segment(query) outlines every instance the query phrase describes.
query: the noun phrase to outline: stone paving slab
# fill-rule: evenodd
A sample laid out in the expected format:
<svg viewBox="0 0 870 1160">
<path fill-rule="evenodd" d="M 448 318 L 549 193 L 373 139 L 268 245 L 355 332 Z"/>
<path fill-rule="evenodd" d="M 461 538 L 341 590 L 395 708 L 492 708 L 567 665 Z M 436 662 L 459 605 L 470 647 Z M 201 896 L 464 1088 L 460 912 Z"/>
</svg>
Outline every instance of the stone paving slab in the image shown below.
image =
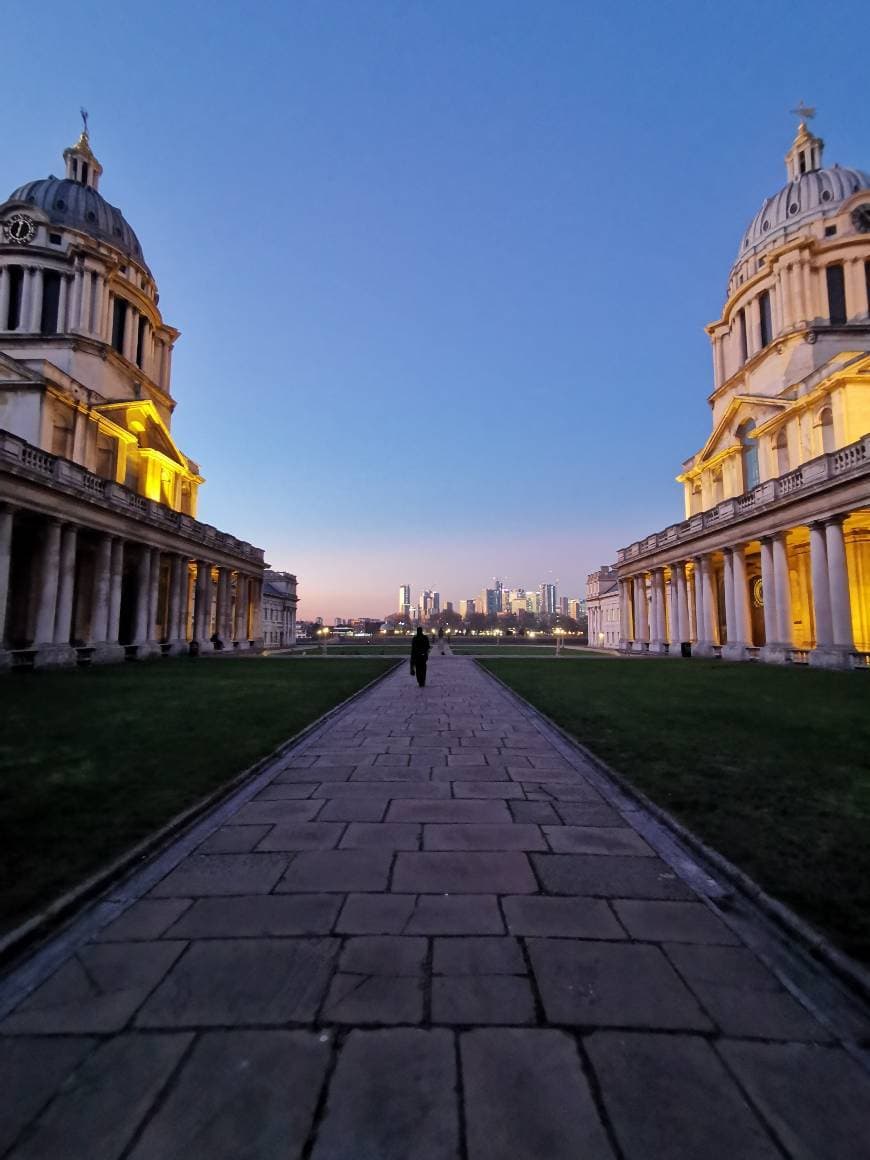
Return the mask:
<svg viewBox="0 0 870 1160">
<path fill-rule="evenodd" d="M 101 924 L 75 925 L 50 946 L 54 964 L 19 993 L 0 1022 L 0 1154 L 7 1160 L 148 1160 L 278 1156 L 311 1160 L 580 1160 L 696 1160 L 870 1160 L 866 1130 L 870 1077 L 803 998 L 797 979 L 787 988 L 742 939 L 744 928 L 696 892 L 638 831 L 642 818 L 532 713 L 466 659 L 435 656 L 423 691 L 403 666 L 308 737 L 216 819 L 122 889 Z M 870 1021 L 855 1010 L 848 1035 L 870 1041 Z"/>
</svg>

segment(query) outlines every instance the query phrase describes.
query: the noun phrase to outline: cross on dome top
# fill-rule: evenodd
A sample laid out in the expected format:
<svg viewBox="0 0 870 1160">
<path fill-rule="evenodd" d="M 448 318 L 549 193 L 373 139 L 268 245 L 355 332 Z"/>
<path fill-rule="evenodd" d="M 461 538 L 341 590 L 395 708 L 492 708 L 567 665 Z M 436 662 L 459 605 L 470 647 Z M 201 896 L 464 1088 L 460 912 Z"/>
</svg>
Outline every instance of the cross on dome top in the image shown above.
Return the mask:
<svg viewBox="0 0 870 1160">
<path fill-rule="evenodd" d="M 806 106 L 802 100 L 795 109 L 791 110 L 792 114 L 798 116 L 800 120 L 795 138 L 785 158 L 789 181 L 798 181 L 804 174 L 818 170 L 822 167 L 822 153 L 824 146 L 823 140 L 815 135 L 808 129 L 806 122 L 816 116 L 815 108 Z"/>
<path fill-rule="evenodd" d="M 77 141 L 71 146 L 65 150 L 63 156 L 66 163 L 66 177 L 96 190 L 98 189 L 99 179 L 103 171 L 102 166 L 96 158 L 90 146 L 88 127 L 88 111 L 82 107 L 80 111 L 82 117 L 83 129 Z"/>
</svg>

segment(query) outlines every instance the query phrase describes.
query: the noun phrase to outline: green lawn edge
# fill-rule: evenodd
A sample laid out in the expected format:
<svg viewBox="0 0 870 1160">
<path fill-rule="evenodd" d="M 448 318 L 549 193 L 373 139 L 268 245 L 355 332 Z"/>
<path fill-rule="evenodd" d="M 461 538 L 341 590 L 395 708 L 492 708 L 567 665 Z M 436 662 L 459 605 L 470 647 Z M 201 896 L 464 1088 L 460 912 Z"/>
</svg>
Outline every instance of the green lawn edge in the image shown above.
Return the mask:
<svg viewBox="0 0 870 1160">
<path fill-rule="evenodd" d="M 394 658 L 375 658 L 288 666 L 257 658 L 206 660 L 184 658 L 76 671 L 16 674 L 2 679 L 4 727 L 0 739 L 0 932 L 14 927 L 224 785 L 314 721 L 394 666 Z"/>
<path fill-rule="evenodd" d="M 478 662 L 576 738 L 631 783 L 755 880 L 763 889 L 817 927 L 845 952 L 863 963 L 870 961 L 870 772 L 870 683 L 864 673 L 818 671 L 787 667 L 731 665 L 719 661 L 627 660 L 616 663 L 585 658 L 583 665 L 563 657 L 559 663 L 486 659 Z"/>
</svg>

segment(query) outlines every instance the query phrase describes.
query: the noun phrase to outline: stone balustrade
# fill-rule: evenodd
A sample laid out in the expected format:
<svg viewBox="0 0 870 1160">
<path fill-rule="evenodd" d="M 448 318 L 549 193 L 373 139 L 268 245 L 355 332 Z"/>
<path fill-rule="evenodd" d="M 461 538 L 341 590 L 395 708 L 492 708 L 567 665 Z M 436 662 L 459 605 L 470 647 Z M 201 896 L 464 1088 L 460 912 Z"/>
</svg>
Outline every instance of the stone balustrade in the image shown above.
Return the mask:
<svg viewBox="0 0 870 1160">
<path fill-rule="evenodd" d="M 836 451 L 822 455 L 775 479 L 766 481 L 750 491 L 722 502 L 707 510 L 617 551 L 617 563 L 622 564 L 655 551 L 691 539 L 706 529 L 718 529 L 784 501 L 817 489 L 828 481 L 850 475 L 870 475 L 870 434 L 856 442 Z"/>
<path fill-rule="evenodd" d="M 7 431 L 0 430 L 0 467 L 68 494 L 78 495 L 113 511 L 132 516 L 149 524 L 180 535 L 186 539 L 210 547 L 217 547 L 262 567 L 265 551 L 206 524 L 141 495 L 122 485 L 91 472 L 80 465 L 41 450 Z"/>
</svg>

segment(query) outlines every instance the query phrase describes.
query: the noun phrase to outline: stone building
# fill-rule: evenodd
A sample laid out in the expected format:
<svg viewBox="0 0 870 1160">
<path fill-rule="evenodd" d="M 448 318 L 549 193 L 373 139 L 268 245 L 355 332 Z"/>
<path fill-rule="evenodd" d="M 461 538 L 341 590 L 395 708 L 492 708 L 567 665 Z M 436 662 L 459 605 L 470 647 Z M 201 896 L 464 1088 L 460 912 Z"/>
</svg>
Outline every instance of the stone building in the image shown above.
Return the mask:
<svg viewBox="0 0 870 1160">
<path fill-rule="evenodd" d="M 870 173 L 822 163 L 823 142 L 802 123 L 786 156 L 787 184 L 763 204 L 740 241 L 721 317 L 707 327 L 713 350 L 712 432 L 701 450 L 685 462 L 678 478 L 685 491 L 685 519 L 618 552 L 623 649 L 677 654 L 687 641 L 695 654 L 841 667 L 867 663 L 870 633 Z"/>
<path fill-rule="evenodd" d="M 590 647 L 618 648 L 621 640 L 620 620 L 621 612 L 621 603 L 619 583 L 616 565 L 603 565 L 600 569 L 587 577 L 586 588 L 587 641 Z M 576 619 L 580 620 L 579 601 L 574 601 L 579 610 Z"/>
<path fill-rule="evenodd" d="M 169 427 L 175 403 L 170 389 L 172 347 L 180 334 L 161 317 L 157 287 L 135 233 L 118 210 L 98 192 L 102 171 L 85 132 L 64 154 L 65 176 L 26 182 L 0 206 L 0 666 L 68 664 L 198 650 L 257 647 L 261 641 L 260 602 L 264 551 L 196 520 L 200 468 L 175 444 Z"/>
<path fill-rule="evenodd" d="M 291 573 L 267 570 L 263 576 L 262 608 L 263 646 L 267 648 L 280 648 L 289 646 L 296 643 L 296 620 L 298 600 L 296 576 Z"/>
</svg>

